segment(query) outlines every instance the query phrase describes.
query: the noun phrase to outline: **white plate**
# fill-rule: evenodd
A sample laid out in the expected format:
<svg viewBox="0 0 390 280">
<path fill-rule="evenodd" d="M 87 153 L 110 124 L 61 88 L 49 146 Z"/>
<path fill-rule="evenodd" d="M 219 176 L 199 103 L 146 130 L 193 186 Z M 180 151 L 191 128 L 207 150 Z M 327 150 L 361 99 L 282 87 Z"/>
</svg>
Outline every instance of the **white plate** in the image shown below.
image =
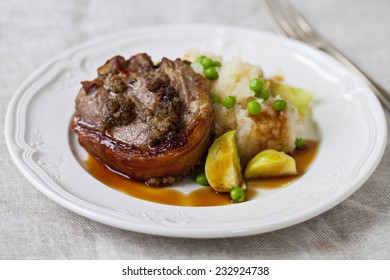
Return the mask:
<svg viewBox="0 0 390 280">
<path fill-rule="evenodd" d="M 240 236 L 266 232 L 290 226 L 314 217 L 340 203 L 360 187 L 372 173 L 383 155 L 386 139 L 386 125 L 383 111 L 377 99 L 365 84 L 331 57 L 311 47 L 295 41 L 256 31 L 232 27 L 208 25 L 191 25 L 142 28 L 93 41 L 73 48 L 42 66 L 29 77 L 16 92 L 7 112 L 5 131 L 8 148 L 18 168 L 40 191 L 59 204 L 86 217 L 112 226 L 134 231 L 167 236 L 204 238 Z M 262 66 L 267 76 L 282 74 L 286 79 L 286 83 L 316 91 L 314 115 L 320 129 L 322 138 L 317 157 L 307 173 L 291 185 L 245 203 L 214 207 L 184 207 L 159 204 L 137 199 L 112 189 L 99 182 L 80 166 L 71 149 L 73 135 L 69 131 L 69 125 L 74 109 L 74 99 L 80 87 L 79 81 L 93 79 L 96 75 L 96 69 L 110 57 L 120 54 L 126 57 L 141 52 L 148 52 L 155 60 L 165 56 L 173 58 L 182 56 L 187 49 L 197 49 L 223 55 L 225 60 L 238 55 L 244 60 Z M 195 186 L 185 180 L 183 192 Z"/>
</svg>

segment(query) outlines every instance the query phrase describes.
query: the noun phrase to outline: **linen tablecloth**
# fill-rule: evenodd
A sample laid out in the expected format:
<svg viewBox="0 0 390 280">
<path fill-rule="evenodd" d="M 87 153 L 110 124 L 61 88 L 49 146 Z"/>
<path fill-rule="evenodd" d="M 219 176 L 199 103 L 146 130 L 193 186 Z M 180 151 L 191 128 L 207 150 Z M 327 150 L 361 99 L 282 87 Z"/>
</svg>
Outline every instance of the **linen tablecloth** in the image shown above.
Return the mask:
<svg viewBox="0 0 390 280">
<path fill-rule="evenodd" d="M 4 122 L 7 106 L 17 88 L 39 65 L 68 48 L 96 37 L 142 26 L 188 23 L 216 23 L 247 27 L 274 32 L 257 0 L 238 1 L 234 0 L 140 0 L 98 1 L 86 0 L 52 1 L 0 0 L 0 259 L 226 259 L 390 259 L 390 159 L 389 138 L 384 156 L 375 172 L 359 190 L 339 205 L 319 216 L 303 223 L 270 233 L 244 237 L 203 240 L 160 237 L 121 230 L 92 221 L 61 207 L 44 196 L 22 176 L 13 163 L 7 150 L 4 137 Z M 342 51 L 386 88 L 390 92 L 390 1 L 384 0 L 368 1 L 338 0 L 305 1 L 293 1 L 319 33 Z M 388 124 L 390 119 L 389 113 L 385 112 Z"/>
</svg>

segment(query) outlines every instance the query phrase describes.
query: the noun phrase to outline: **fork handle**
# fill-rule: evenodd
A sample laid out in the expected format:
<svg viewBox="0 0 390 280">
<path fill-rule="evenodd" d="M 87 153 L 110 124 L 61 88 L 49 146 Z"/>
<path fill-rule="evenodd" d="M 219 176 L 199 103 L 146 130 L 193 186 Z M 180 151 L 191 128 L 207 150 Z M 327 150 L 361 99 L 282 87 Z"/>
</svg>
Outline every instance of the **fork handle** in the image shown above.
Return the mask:
<svg viewBox="0 0 390 280">
<path fill-rule="evenodd" d="M 328 44 L 322 44 L 316 47 L 330 54 L 345 66 L 360 76 L 369 86 L 378 98 L 387 109 L 390 110 L 390 94 L 382 87 L 375 82 L 366 74 L 355 65 L 353 63 L 334 47 Z"/>
</svg>

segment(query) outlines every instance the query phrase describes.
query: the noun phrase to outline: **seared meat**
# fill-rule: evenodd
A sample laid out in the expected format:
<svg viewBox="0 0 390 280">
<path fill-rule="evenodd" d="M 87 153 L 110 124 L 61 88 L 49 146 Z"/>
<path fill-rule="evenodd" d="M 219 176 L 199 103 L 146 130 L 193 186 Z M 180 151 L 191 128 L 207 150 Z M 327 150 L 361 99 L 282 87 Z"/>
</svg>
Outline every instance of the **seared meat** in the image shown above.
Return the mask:
<svg viewBox="0 0 390 280">
<path fill-rule="evenodd" d="M 92 155 L 98 158 L 108 166 L 136 180 L 140 180 L 152 185 L 164 185 L 171 184 L 178 178 L 189 172 L 196 164 L 207 149 L 210 141 L 210 131 L 213 121 L 213 113 L 204 78 L 192 70 L 189 62 L 178 59 L 174 61 L 164 58 L 156 67 L 147 54 L 138 54 L 126 60 L 119 55 L 111 59 L 98 69 L 98 76 L 94 81 L 82 82 L 82 87 L 76 99 L 76 114 L 72 123 L 73 130 L 78 134 L 80 143 Z"/>
</svg>

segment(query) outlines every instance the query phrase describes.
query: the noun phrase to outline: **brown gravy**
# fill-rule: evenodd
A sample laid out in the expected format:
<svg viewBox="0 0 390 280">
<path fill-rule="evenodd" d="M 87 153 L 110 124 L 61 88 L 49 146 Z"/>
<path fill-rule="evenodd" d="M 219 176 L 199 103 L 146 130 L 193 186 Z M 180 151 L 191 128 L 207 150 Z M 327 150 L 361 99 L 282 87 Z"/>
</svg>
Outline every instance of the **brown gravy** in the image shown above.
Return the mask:
<svg viewBox="0 0 390 280">
<path fill-rule="evenodd" d="M 227 205 L 232 203 L 228 193 L 216 193 L 209 187 L 203 187 L 188 194 L 184 194 L 168 187 L 151 187 L 139 182 L 132 181 L 125 177 L 112 171 L 106 166 L 98 160 L 91 156 L 88 156 L 88 159 L 84 161 L 85 166 L 89 173 L 97 179 L 112 188 L 137 198 L 157 203 L 181 206 L 214 206 Z M 293 155 L 296 162 L 298 175 L 265 179 L 252 180 L 247 182 L 246 200 L 250 200 L 256 196 L 257 192 L 256 188 L 276 188 L 286 186 L 302 176 L 308 168 L 316 155 L 318 147 L 318 143 L 313 141 L 305 141 L 305 147 L 301 150 L 297 150 Z"/>
</svg>

